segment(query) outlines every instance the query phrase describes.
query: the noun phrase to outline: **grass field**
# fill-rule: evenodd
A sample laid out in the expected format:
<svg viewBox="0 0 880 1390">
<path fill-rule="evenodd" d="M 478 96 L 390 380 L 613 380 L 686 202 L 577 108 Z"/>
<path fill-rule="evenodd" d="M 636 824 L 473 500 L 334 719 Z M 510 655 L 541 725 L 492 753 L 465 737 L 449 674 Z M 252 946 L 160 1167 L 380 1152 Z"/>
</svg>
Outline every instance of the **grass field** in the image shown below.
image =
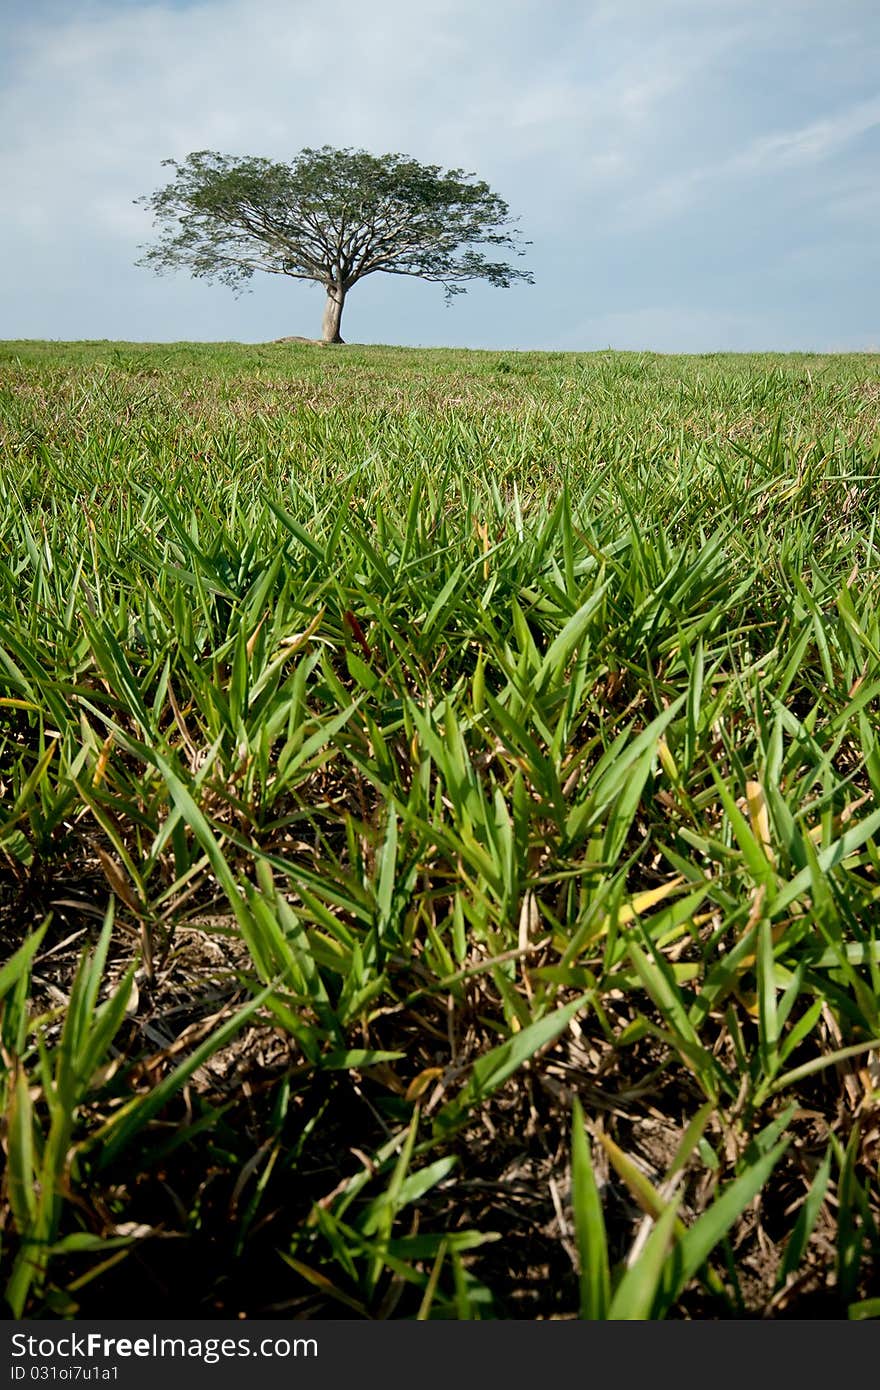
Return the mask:
<svg viewBox="0 0 880 1390">
<path fill-rule="evenodd" d="M 421 1318 L 880 1316 L 880 742 L 880 358 L 517 354 L 296 346 L 106 344 L 0 345 L 0 1121 L 4 1156 L 1 1289 L 14 1316 L 160 1315 Z"/>
</svg>

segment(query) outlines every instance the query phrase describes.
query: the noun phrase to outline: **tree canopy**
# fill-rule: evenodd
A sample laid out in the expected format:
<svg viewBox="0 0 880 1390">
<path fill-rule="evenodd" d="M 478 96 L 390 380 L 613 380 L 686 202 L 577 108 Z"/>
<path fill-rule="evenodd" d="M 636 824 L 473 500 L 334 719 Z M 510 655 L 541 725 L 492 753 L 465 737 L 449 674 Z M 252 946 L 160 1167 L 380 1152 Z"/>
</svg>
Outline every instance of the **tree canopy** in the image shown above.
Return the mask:
<svg viewBox="0 0 880 1390">
<path fill-rule="evenodd" d="M 503 248 L 522 256 L 524 246 L 505 201 L 473 174 L 424 164 L 401 154 L 372 155 L 364 150 L 324 148 L 302 150 L 290 164 L 259 157 L 228 157 L 209 150 L 190 153 L 183 161 L 162 161 L 175 172 L 171 183 L 135 201 L 152 210 L 161 235 L 138 262 L 160 272 L 187 267 L 194 277 L 216 279 L 240 292 L 256 271 L 320 283 L 327 290 L 323 340 L 338 342 L 343 303 L 353 284 L 376 272 L 414 277 L 441 284 L 448 298 L 464 292 L 467 282 L 480 279 L 504 289 L 519 280 L 532 283 L 532 273 L 486 255 L 481 248 Z"/>
</svg>

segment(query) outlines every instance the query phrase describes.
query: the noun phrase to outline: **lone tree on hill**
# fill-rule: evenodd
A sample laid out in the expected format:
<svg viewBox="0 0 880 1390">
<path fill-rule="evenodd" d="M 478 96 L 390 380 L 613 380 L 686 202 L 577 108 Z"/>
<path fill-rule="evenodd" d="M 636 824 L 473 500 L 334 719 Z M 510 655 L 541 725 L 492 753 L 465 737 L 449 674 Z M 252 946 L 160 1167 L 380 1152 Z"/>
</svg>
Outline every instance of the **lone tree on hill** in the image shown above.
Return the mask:
<svg viewBox="0 0 880 1390">
<path fill-rule="evenodd" d="M 172 183 L 135 201 L 150 208 L 163 229 L 159 238 L 138 263 L 162 272 L 184 266 L 197 278 L 216 278 L 239 291 L 256 270 L 321 283 L 327 292 L 322 335 L 324 343 L 341 343 L 340 322 L 347 293 L 358 281 L 375 272 L 410 276 L 443 284 L 447 298 L 465 292 L 463 282 L 480 279 L 506 289 L 516 280 L 533 281 L 531 273 L 485 257 L 477 246 L 507 247 L 522 255 L 507 204 L 483 182 L 457 168 L 446 172 L 395 153 L 377 157 L 362 150 L 324 148 L 305 148 L 289 165 L 258 157 L 232 158 L 209 151 L 192 152 L 182 162 L 162 161 L 176 171 Z"/>
</svg>

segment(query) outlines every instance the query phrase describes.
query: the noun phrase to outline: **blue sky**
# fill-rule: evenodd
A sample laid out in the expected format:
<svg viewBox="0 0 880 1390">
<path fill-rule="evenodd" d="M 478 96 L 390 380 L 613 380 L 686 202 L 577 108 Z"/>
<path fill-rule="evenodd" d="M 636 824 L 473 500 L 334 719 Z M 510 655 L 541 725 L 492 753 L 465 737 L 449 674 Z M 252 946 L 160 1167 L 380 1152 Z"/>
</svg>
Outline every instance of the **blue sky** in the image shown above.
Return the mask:
<svg viewBox="0 0 880 1390">
<path fill-rule="evenodd" d="M 880 2 L 868 0 L 369 0 L 1 0 L 5 45 L 0 62 L 0 176 L 6 196 L 0 227 L 0 337 L 263 341 L 288 334 L 318 335 L 323 297 L 320 288 L 264 276 L 244 298 L 181 274 L 161 279 L 132 264 L 152 233 L 149 215 L 131 200 L 167 181 L 159 161 L 200 149 L 288 158 L 306 145 L 351 145 L 477 171 L 519 214 L 537 284 L 503 291 L 477 284 L 447 308 L 440 287 L 377 274 L 355 287 L 346 306 L 343 334 L 348 341 L 525 349 L 635 348 L 663 351 L 880 349 Z"/>
</svg>

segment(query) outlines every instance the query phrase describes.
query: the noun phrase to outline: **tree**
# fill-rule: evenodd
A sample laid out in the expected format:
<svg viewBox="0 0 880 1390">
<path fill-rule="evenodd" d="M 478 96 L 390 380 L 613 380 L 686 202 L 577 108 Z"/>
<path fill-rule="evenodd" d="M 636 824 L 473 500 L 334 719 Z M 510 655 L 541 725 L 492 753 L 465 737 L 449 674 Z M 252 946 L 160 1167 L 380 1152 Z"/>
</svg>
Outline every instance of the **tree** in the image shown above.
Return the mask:
<svg viewBox="0 0 880 1390">
<path fill-rule="evenodd" d="M 303 149 L 289 165 L 258 157 L 233 158 L 210 151 L 191 152 L 183 161 L 162 161 L 176 172 L 172 183 L 135 201 L 151 209 L 162 234 L 138 263 L 162 272 L 185 266 L 198 278 L 217 279 L 240 292 L 256 270 L 321 283 L 327 291 L 322 333 L 324 343 L 339 343 L 342 311 L 348 291 L 362 278 L 377 272 L 409 276 L 443 284 L 447 298 L 464 292 L 464 282 L 480 279 L 506 289 L 516 280 L 533 281 L 531 273 L 485 257 L 478 246 L 507 247 L 522 255 L 507 204 L 475 175 L 419 163 L 400 154 L 372 155 L 363 150 Z"/>
</svg>

